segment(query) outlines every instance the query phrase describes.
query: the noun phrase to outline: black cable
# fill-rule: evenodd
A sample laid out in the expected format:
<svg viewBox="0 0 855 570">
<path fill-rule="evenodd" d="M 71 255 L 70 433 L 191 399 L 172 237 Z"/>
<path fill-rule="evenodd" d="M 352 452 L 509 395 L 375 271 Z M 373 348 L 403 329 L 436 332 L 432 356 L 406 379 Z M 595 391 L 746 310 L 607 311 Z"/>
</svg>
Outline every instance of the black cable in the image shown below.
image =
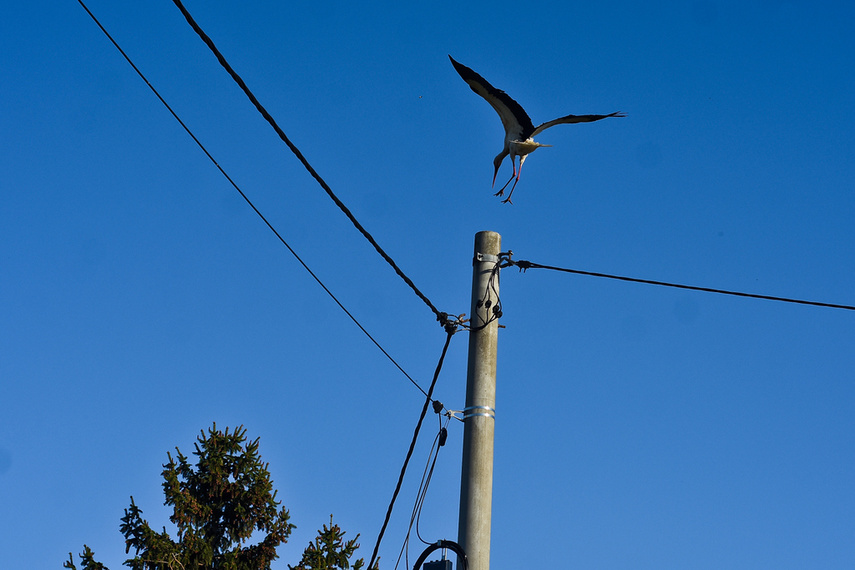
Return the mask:
<svg viewBox="0 0 855 570">
<path fill-rule="evenodd" d="M 441 540 L 426 548 L 417 560 L 413 567 L 413 570 L 418 570 L 429 555 L 432 552 L 438 549 L 452 549 L 458 556 L 458 560 L 462 567 L 458 570 L 468 570 L 468 559 L 466 554 L 462 547 L 455 542 L 446 540 Z"/>
<path fill-rule="evenodd" d="M 434 409 L 439 420 L 439 429 L 431 446 L 419 486 L 404 540 L 395 565 L 395 570 L 399 566 L 401 558 L 405 558 L 405 567 L 408 567 L 409 541 L 413 527 L 415 526 L 417 538 L 426 545 L 432 544 L 421 538 L 419 527 L 421 513 L 438 457 L 439 449 L 445 445 L 447 438 L 447 428 L 442 425 L 442 418 L 439 414 L 442 410 L 442 406 L 435 402 Z M 446 426 L 450 420 L 450 416 L 446 416 Z"/>
<path fill-rule="evenodd" d="M 258 100 L 243 80 L 229 64 L 208 35 L 203 31 L 183 5 L 180 0 L 172 0 L 192 28 L 213 53 L 221 65 L 244 92 L 259 112 L 322 188 L 362 235 L 366 238 L 381 256 L 413 291 L 433 312 L 442 326 L 446 325 L 448 315 L 438 310 L 431 302 L 416 286 L 413 282 L 397 265 L 394 261 L 382 248 L 373 237 L 358 221 L 352 213 L 335 194 L 328 185 L 309 163 L 300 151 L 290 140 L 274 119 Z"/>
<path fill-rule="evenodd" d="M 855 306 L 803 300 L 781 297 L 724 290 L 706 287 L 692 286 L 659 281 L 620 276 L 544 265 L 522 260 L 516 261 L 510 259 L 509 264 L 514 265 L 524 272 L 528 269 L 546 269 L 575 274 L 620 280 L 630 282 L 647 284 L 705 292 L 735 296 L 784 302 L 814 306 L 851 310 L 855 310 Z"/>
<path fill-rule="evenodd" d="M 434 441 L 435 451 L 432 447 L 433 457 L 429 470 L 423 477 L 422 483 L 420 487 L 419 499 L 417 504 L 418 508 L 415 519 L 416 533 L 418 539 L 427 545 L 429 543 L 422 538 L 420 534 L 420 519 L 422 510 L 438 457 L 439 449 L 445 445 L 447 438 L 447 427 L 442 426 Z M 450 422 L 450 417 L 446 417 L 446 425 Z"/>
<path fill-rule="evenodd" d="M 402 557 L 405 561 L 405 567 L 408 567 L 409 541 L 413 527 L 416 522 L 419 513 L 423 495 L 424 483 L 430 469 L 432 473 L 432 459 L 435 459 L 434 450 L 439 437 L 439 432 L 433 442 L 429 452 L 428 457 L 419 486 L 416 499 L 412 510 L 407 529 L 394 569 L 397 570 Z"/>
<path fill-rule="evenodd" d="M 209 159 L 252 209 L 311 276 L 358 327 L 371 341 L 418 390 L 427 396 L 425 391 L 397 362 L 343 305 L 284 239 L 274 227 L 214 158 L 201 142 L 148 80 L 85 4 L 82 0 L 78 0 L 78 2 L 128 63 Z"/>
<path fill-rule="evenodd" d="M 383 536 L 390 520 L 393 507 L 402 485 L 403 479 L 407 469 L 408 463 L 413 453 L 420 429 L 429 405 L 431 402 L 431 395 L 435 387 L 448 348 L 454 331 L 448 331 L 446 340 L 427 394 L 425 402 L 414 431 L 413 437 L 402 467 L 399 476 L 392 498 L 389 505 L 368 566 L 368 570 L 374 570 L 374 565 Z"/>
<path fill-rule="evenodd" d="M 483 320 L 478 312 L 470 319 L 470 323 L 474 321 L 476 314 L 483 323 L 480 325 L 474 325 L 470 324 L 469 329 L 472 332 L 481 330 L 487 327 L 492 322 L 501 318 L 503 313 L 501 300 L 497 290 L 497 281 L 499 277 L 499 272 L 502 267 L 506 267 L 504 257 L 500 254 L 500 258 L 493 267 L 485 289 L 484 296 L 477 302 L 477 309 L 484 308 L 487 314 L 487 321 Z M 495 301 L 492 300 L 495 295 Z"/>
</svg>

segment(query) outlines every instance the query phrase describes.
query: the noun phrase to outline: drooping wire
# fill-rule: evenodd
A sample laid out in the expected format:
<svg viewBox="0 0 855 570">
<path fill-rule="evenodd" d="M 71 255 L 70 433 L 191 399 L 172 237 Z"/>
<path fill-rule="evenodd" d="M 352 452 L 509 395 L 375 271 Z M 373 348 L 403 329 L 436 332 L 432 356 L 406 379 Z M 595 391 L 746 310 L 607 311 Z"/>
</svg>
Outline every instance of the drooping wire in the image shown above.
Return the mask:
<svg viewBox="0 0 855 570">
<path fill-rule="evenodd" d="M 409 567 L 408 557 L 409 553 L 409 541 L 413 527 L 415 526 L 417 538 L 426 545 L 430 544 L 421 537 L 419 527 L 421 513 L 437 460 L 440 448 L 445 445 L 448 433 L 447 426 L 451 418 L 451 414 L 445 414 L 445 427 L 440 414 L 443 407 L 438 401 L 433 404 L 439 421 L 439 429 L 430 449 L 419 487 L 407 530 L 395 567 L 396 570 L 403 556 L 405 563 L 405 568 Z"/>
<path fill-rule="evenodd" d="M 468 328 L 471 331 L 478 331 L 486 327 L 492 322 L 502 317 L 502 303 L 498 291 L 498 283 L 500 269 L 507 266 L 505 263 L 509 254 L 501 253 L 491 270 L 483 296 L 478 300 L 476 310 L 472 316 Z M 479 309 L 484 308 L 488 316 L 485 321 L 481 316 Z M 476 317 L 482 322 L 477 325 L 472 324 Z"/>
<path fill-rule="evenodd" d="M 150 82 L 86 5 L 82 0 L 78 0 L 79 3 L 95 23 L 138 75 L 208 158 L 244 200 L 309 274 L 356 325 L 371 341 L 393 364 L 424 396 L 429 395 L 378 342 L 326 286 L 287 242 L 271 223 L 258 209 L 244 192 L 222 167 L 201 142 Z"/>
<path fill-rule="evenodd" d="M 855 306 L 812 301 L 766 295 L 740 292 L 706 287 L 694 286 L 637 278 L 635 278 L 552 266 L 521 260 L 509 260 L 508 265 L 517 266 L 522 273 L 529 269 L 545 269 L 581 275 L 598 277 L 631 282 L 697 291 L 750 298 L 830 308 L 850 310 L 855 310 Z"/>
<path fill-rule="evenodd" d="M 454 333 L 454 330 L 447 330 L 447 337 L 438 362 L 422 409 L 414 431 L 413 437 L 400 472 L 396 486 L 386 512 L 385 518 L 380 531 L 367 568 L 369 570 L 374 570 L 374 566 L 382 539 L 391 517 L 392 511 L 397 497 L 400 491 L 405 474 L 416 444 L 421 426 L 426 414 L 428 407 L 432 401 L 431 397 L 444 361 L 451 339 Z"/>
<path fill-rule="evenodd" d="M 438 457 L 439 451 L 446 443 L 448 433 L 447 426 L 451 419 L 451 415 L 446 415 L 445 423 L 444 427 L 440 417 L 440 428 L 434 442 L 433 453 L 433 458 L 430 462 L 430 466 L 426 476 L 424 474 L 420 490 L 418 504 L 418 509 L 415 522 L 417 538 L 425 544 L 430 544 L 420 535 L 420 519 L 422 510 Z"/>
<path fill-rule="evenodd" d="M 191 27 L 214 54 L 220 64 L 238 85 L 263 117 L 316 181 L 356 228 L 369 242 L 398 275 L 429 308 L 436 316 L 442 327 L 446 327 L 448 314 L 438 310 L 430 300 L 419 290 L 411 279 L 405 274 L 365 228 L 359 222 L 348 208 L 336 195 L 329 186 L 310 164 L 298 148 L 294 145 L 267 110 L 258 100 L 243 80 L 230 65 L 211 39 L 201 28 L 184 6 L 180 0 L 173 0 Z"/>
</svg>

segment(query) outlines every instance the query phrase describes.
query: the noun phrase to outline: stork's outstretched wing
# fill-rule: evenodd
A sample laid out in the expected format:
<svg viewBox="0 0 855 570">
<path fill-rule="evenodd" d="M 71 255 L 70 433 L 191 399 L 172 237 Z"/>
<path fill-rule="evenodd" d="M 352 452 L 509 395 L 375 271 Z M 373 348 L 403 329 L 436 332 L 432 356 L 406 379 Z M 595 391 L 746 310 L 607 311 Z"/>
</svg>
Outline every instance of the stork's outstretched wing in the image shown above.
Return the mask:
<svg viewBox="0 0 855 570">
<path fill-rule="evenodd" d="M 605 115 L 568 115 L 542 124 L 534 128 L 530 136 L 532 137 L 549 128 L 558 124 L 591 122 L 600 120 L 605 118 L 616 117 L 625 117 L 626 115 L 620 111 Z"/>
<path fill-rule="evenodd" d="M 480 75 L 466 66 L 456 61 L 449 55 L 449 59 L 458 73 L 474 92 L 486 100 L 499 115 L 505 130 L 504 148 L 493 160 L 494 169 L 493 182 L 494 186 L 497 173 L 504 159 L 510 155 L 513 171 L 512 176 L 495 195 L 502 196 L 506 187 L 513 181 L 513 185 L 507 197 L 503 202 L 510 202 L 511 196 L 520 177 L 520 172 L 528 154 L 543 146 L 552 146 L 534 142 L 533 137 L 546 129 L 558 124 L 592 122 L 611 117 L 625 117 L 623 113 L 619 112 L 603 115 L 569 115 L 541 124 L 535 128 L 530 118 L 522 107 L 502 90 L 496 88 Z M 517 168 L 515 160 L 519 156 L 519 165 Z"/>
<path fill-rule="evenodd" d="M 475 71 L 456 61 L 449 55 L 451 62 L 458 73 L 474 92 L 486 100 L 496 111 L 500 117 L 508 140 L 525 140 L 532 136 L 536 131 L 530 118 L 523 108 L 505 92 L 496 88 Z M 552 124 L 546 124 L 538 128 L 546 128 Z"/>
</svg>

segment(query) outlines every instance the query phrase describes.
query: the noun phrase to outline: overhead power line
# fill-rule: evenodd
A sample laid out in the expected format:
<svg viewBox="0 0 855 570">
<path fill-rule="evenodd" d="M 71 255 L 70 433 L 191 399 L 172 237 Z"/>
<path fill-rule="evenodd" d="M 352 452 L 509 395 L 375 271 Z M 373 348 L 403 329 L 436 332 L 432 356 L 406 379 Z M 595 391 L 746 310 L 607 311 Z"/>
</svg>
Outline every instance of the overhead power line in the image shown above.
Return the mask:
<svg viewBox="0 0 855 570">
<path fill-rule="evenodd" d="M 804 300 L 759 294 L 755 294 L 721 289 L 687 285 L 637 278 L 587 271 L 544 265 L 528 261 L 507 259 L 507 266 L 517 266 L 523 273 L 528 269 L 545 269 L 575 274 L 605 278 L 630 282 L 639 283 L 711 293 L 783 302 L 821 307 L 851 310 L 855 310 L 855 306 L 822 302 Z"/>
<path fill-rule="evenodd" d="M 440 311 L 433 304 L 416 286 L 412 281 L 360 223 L 346 206 L 336 195 L 325 181 L 315 170 L 301 152 L 287 136 L 267 110 L 259 101 L 236 71 L 230 65 L 211 39 L 201 28 L 184 6 L 180 0 L 173 0 L 191 27 L 209 48 L 222 66 L 243 91 L 259 112 L 327 194 L 357 229 L 369 242 L 381 256 L 424 303 L 429 307 L 444 328 L 448 323 L 448 314 Z"/>
<path fill-rule="evenodd" d="M 249 198 L 210 153 L 207 149 L 150 82 L 106 29 L 89 9 L 82 0 L 77 1 L 133 69 L 208 158 L 244 200 L 309 274 L 368 338 L 423 395 L 428 396 L 428 394 L 379 343 L 341 302 L 309 267 L 262 213 L 258 209 Z"/>
</svg>

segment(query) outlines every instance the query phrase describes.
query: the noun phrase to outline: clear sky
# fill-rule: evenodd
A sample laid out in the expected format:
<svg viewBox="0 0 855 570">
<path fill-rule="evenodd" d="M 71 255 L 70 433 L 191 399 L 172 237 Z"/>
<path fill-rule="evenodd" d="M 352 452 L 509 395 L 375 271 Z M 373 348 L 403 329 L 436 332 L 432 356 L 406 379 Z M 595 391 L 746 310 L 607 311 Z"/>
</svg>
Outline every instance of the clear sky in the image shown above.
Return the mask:
<svg viewBox="0 0 855 570">
<path fill-rule="evenodd" d="M 473 234 L 496 230 L 516 258 L 549 265 L 763 294 L 855 305 L 855 8 L 851 2 L 746 0 L 739 2 L 236 2 L 187 0 L 188 8 L 319 173 L 432 302 L 448 313 L 468 312 Z M 200 429 L 243 424 L 260 443 L 278 491 L 298 527 L 274 567 L 291 565 L 331 513 L 370 555 L 424 398 L 324 293 L 235 192 L 74 1 L 10 3 L 0 21 L 2 59 L 0 185 L 0 543 L 6 568 L 57 568 L 86 542 L 113 569 L 126 557 L 118 522 L 131 494 L 155 527 L 168 523 L 160 486 L 161 465 L 175 445 L 188 453 Z M 855 312 L 715 295 L 538 270 L 502 272 L 493 519 L 492 568 L 678 569 L 850 568 L 855 557 Z M 427 387 L 445 337 L 431 313 L 359 235 L 245 98 L 169 1 L 128 3 L 89 0 L 88 5 L 209 150 L 315 272 L 412 377 Z M 536 124 L 567 114 L 626 112 L 627 118 L 551 128 L 537 139 L 552 146 L 529 156 L 511 206 L 491 196 L 492 159 L 502 148 L 499 117 L 454 73 L 448 53 L 521 102 Z M 452 421 L 422 513 L 420 532 L 427 540 L 456 539 L 462 424 Z M 381 568 L 393 569 L 438 420 L 430 413 L 381 550 Z M 467 332 L 455 335 L 435 395 L 451 410 L 464 407 Z"/>
</svg>

